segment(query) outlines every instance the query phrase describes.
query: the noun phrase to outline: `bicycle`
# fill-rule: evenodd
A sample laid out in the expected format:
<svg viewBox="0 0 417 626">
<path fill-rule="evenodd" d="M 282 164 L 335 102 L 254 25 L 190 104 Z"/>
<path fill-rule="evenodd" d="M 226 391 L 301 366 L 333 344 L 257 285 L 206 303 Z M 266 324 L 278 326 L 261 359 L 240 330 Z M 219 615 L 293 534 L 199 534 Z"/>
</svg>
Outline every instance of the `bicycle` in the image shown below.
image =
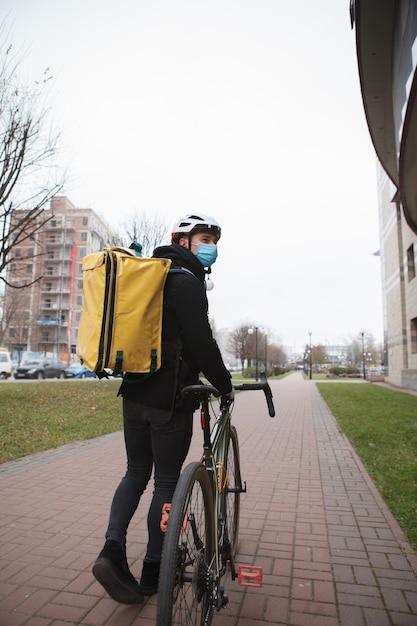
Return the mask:
<svg viewBox="0 0 417 626">
<path fill-rule="evenodd" d="M 240 494 L 246 492 L 246 483 L 242 483 L 237 430 L 231 423 L 233 404 L 221 397 L 220 410 L 210 430 L 210 412 L 211 396 L 219 397 L 219 393 L 212 385 L 189 385 L 183 389 L 183 397 L 196 399 L 200 405 L 201 425 L 203 432 L 203 454 L 200 462 L 191 462 L 180 475 L 171 504 L 165 504 L 160 528 L 166 532 L 161 561 L 157 617 L 157 626 L 187 625 L 204 626 L 211 624 L 214 613 L 227 605 L 228 598 L 221 583 L 229 562 L 232 580 L 238 579 L 239 584 L 246 586 L 262 586 L 262 570 L 253 566 L 241 566 L 236 573 L 235 555 L 237 547 L 240 507 Z M 246 383 L 233 386 L 235 390 L 264 390 L 270 417 L 275 416 L 271 389 L 263 372 L 260 383 Z"/>
</svg>

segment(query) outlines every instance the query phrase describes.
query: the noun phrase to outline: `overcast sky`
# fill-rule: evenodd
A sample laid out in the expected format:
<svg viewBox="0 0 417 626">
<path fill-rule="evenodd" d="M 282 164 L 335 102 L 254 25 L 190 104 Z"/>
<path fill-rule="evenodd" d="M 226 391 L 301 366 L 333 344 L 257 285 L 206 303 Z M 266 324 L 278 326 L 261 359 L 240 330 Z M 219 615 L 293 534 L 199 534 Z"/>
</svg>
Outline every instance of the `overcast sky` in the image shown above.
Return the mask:
<svg viewBox="0 0 417 626">
<path fill-rule="evenodd" d="M 366 125 L 359 89 L 354 32 L 350 27 L 348 0 L 176 0 L 2 0 L 2 13 L 11 29 L 14 46 L 29 49 L 23 68 L 34 79 L 48 66 L 53 77 L 50 90 L 51 120 L 62 135 L 60 160 L 69 173 L 65 193 L 76 206 L 93 208 L 113 226 L 120 223 L 134 210 L 157 214 L 169 225 L 188 212 L 203 211 L 220 221 L 223 233 L 212 277 L 216 287 L 209 294 L 211 316 L 217 328 L 234 328 L 243 323 L 257 324 L 286 345 L 301 351 L 312 332 L 312 344 L 342 343 L 364 330 L 382 341 L 382 311 L 380 258 L 373 255 L 379 248 L 376 185 L 376 161 Z"/>
</svg>

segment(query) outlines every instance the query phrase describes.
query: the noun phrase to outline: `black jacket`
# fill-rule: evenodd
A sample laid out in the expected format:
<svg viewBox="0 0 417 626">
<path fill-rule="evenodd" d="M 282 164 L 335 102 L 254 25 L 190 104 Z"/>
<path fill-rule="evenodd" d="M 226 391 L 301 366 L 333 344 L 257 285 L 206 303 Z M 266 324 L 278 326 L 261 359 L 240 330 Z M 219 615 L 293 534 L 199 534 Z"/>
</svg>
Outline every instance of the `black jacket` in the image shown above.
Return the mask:
<svg viewBox="0 0 417 626">
<path fill-rule="evenodd" d="M 122 396 L 131 398 L 146 406 L 171 412 L 174 406 L 181 405 L 180 397 L 180 388 L 187 384 L 198 383 L 200 371 L 221 394 L 228 394 L 232 388 L 230 374 L 224 364 L 217 344 L 213 337 L 208 318 L 208 303 L 206 293 L 204 268 L 194 254 L 178 243 L 154 249 L 154 257 L 172 259 L 171 270 L 182 268 L 189 271 L 169 271 L 165 285 L 162 327 L 162 364 L 159 371 L 144 379 L 135 374 L 126 374 L 120 390 Z M 188 409 L 196 406 L 188 405 Z"/>
</svg>

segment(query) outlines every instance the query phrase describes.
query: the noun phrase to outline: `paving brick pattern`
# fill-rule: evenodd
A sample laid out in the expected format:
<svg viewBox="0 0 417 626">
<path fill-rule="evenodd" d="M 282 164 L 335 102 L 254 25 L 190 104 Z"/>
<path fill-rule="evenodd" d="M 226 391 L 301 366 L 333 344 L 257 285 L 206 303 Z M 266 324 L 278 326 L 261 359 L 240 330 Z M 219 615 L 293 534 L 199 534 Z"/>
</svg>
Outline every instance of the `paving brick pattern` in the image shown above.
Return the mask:
<svg viewBox="0 0 417 626">
<path fill-rule="evenodd" d="M 280 381 L 271 382 L 278 416 L 269 419 L 262 394 L 256 391 L 238 394 L 234 420 L 239 432 L 242 472 L 247 484 L 247 493 L 242 496 L 242 506 L 238 563 L 263 566 L 263 588 L 243 588 L 226 578 L 225 584 L 229 595 L 228 607 L 215 615 L 214 623 L 220 626 L 255 626 L 265 624 L 284 626 L 417 626 L 417 592 L 416 559 L 374 486 L 319 395 L 314 383 L 294 374 Z M 143 626 L 155 624 L 156 596 L 140 606 L 120 606 L 109 599 L 91 575 L 91 567 L 102 545 L 112 493 L 126 467 L 121 432 L 88 442 L 71 445 L 0 466 L 0 626 L 62 626 L 70 624 L 88 626 Z M 144 496 L 128 535 L 128 559 L 134 574 L 139 577 L 146 541 L 146 514 L 151 494 L 151 487 Z M 197 420 L 190 458 L 200 457 L 201 439 Z"/>
</svg>

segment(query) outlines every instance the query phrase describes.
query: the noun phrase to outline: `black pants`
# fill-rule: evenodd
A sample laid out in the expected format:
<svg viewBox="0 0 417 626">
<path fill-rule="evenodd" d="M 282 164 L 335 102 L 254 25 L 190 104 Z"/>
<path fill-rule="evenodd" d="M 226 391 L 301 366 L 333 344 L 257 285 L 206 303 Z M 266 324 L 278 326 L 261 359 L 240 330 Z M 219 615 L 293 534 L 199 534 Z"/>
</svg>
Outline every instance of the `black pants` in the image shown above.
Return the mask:
<svg viewBox="0 0 417 626">
<path fill-rule="evenodd" d="M 164 534 L 160 528 L 162 508 L 165 503 L 170 503 L 180 474 L 181 468 L 188 452 L 192 435 L 192 412 L 175 411 L 168 422 L 161 423 L 154 419 L 152 409 L 140 405 L 129 399 L 123 398 L 124 433 L 127 458 L 127 472 L 117 488 L 113 498 L 106 538 L 117 541 L 125 545 L 128 526 L 138 506 L 142 495 L 150 479 L 154 466 L 154 492 L 148 515 L 148 540 L 146 561 L 160 561 Z"/>
</svg>

